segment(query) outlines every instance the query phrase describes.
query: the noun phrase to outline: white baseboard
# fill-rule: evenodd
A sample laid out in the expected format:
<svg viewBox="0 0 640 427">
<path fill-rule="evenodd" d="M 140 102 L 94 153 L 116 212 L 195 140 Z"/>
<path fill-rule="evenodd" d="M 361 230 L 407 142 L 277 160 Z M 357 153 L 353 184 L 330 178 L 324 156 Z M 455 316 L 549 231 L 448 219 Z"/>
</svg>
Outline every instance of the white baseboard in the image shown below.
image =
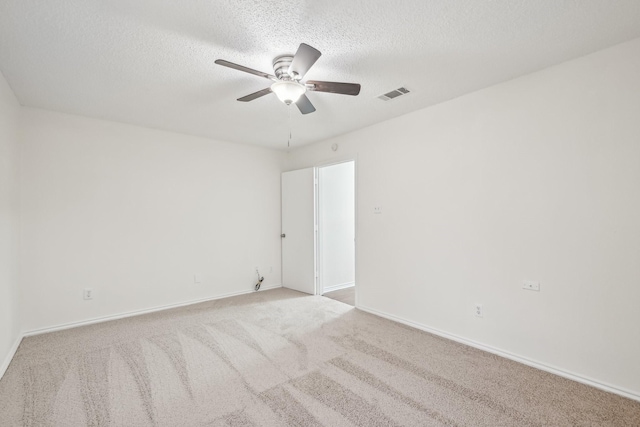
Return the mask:
<svg viewBox="0 0 640 427">
<path fill-rule="evenodd" d="M 564 369 L 549 365 L 487 345 L 462 337 L 392 315 L 373 309 L 359 305 L 355 307 L 363 311 L 421 330 L 491 353 L 562 377 L 634 400 L 640 401 L 640 393 L 602 382 Z"/>
<path fill-rule="evenodd" d="M 78 327 L 130 317 L 156 312 L 169 309 L 181 307 L 204 302 L 247 294 L 254 293 L 254 290 L 246 290 L 209 297 L 172 304 L 154 307 L 146 309 L 132 311 L 96 318 L 56 325 L 49 327 L 41 328 L 23 332 L 22 336 L 26 337 Z M 279 284 L 262 287 L 259 292 L 283 287 Z"/>
<path fill-rule="evenodd" d="M 326 287 L 323 288 L 323 294 L 329 292 L 344 289 L 355 286 L 355 282 L 346 282 L 348 283 L 344 283 L 330 286 Z"/>
<path fill-rule="evenodd" d="M 12 360 L 23 338 L 21 333 L 16 339 L 13 345 L 10 349 L 3 362 L 0 366 L 0 379 L 2 379 Z"/>
</svg>

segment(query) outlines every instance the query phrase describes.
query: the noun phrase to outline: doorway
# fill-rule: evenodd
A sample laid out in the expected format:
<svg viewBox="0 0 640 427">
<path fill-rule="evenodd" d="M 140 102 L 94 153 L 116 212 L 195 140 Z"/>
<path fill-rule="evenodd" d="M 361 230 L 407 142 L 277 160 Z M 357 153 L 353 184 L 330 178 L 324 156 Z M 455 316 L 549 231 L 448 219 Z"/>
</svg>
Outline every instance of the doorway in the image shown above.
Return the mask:
<svg viewBox="0 0 640 427">
<path fill-rule="evenodd" d="M 355 160 L 347 160 L 341 162 L 282 173 L 281 192 L 282 287 L 313 295 L 322 295 L 355 306 L 356 298 L 356 215 Z"/>
<path fill-rule="evenodd" d="M 317 168 L 318 185 L 317 190 L 317 268 L 318 277 L 317 286 L 317 293 L 340 301 L 355 306 L 355 228 L 355 161 L 346 161 L 340 163 L 323 166 Z"/>
</svg>

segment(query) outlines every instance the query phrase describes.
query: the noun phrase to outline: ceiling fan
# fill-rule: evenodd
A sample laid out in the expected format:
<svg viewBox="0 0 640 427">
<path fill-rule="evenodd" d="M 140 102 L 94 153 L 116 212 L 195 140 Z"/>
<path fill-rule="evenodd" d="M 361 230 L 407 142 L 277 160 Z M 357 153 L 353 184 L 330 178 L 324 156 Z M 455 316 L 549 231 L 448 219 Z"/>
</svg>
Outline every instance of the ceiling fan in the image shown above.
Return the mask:
<svg viewBox="0 0 640 427">
<path fill-rule="evenodd" d="M 225 66 L 274 81 L 271 86 L 238 99 L 238 101 L 245 102 L 251 101 L 273 92 L 283 102 L 288 105 L 295 103 L 302 114 L 307 114 L 317 111 L 305 93 L 309 91 L 314 91 L 356 96 L 360 91 L 360 84 L 319 81 L 302 81 L 303 77 L 315 63 L 321 55 L 320 51 L 306 44 L 301 43 L 295 55 L 280 55 L 273 60 L 274 75 L 269 74 L 220 59 L 216 60 L 216 64 Z"/>
</svg>

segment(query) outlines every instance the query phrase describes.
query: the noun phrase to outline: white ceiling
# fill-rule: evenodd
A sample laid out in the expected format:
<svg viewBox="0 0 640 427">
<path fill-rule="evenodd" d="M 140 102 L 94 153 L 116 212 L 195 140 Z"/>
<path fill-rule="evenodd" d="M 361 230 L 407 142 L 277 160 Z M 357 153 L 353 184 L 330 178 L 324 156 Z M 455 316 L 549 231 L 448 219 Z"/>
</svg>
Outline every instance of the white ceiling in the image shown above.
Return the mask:
<svg viewBox="0 0 640 427">
<path fill-rule="evenodd" d="M 272 59 L 277 55 L 294 52 L 302 41 L 324 53 L 305 79 L 362 83 L 362 90 L 358 98 L 317 92 L 308 94 L 318 111 L 303 117 L 294 106 L 291 112 L 292 147 L 339 135 L 640 36 L 640 0 L 413 0 L 309 0 L 305 1 L 247 0 L 68 0 L 64 1 L 0 0 L 0 69 L 23 105 L 274 148 L 286 148 L 289 131 L 287 107 L 272 94 L 246 104 L 235 99 L 268 86 L 270 81 L 213 64 L 218 57 L 272 74 Z M 410 95 L 385 103 L 376 96 L 403 85 L 413 90 Z"/>
</svg>

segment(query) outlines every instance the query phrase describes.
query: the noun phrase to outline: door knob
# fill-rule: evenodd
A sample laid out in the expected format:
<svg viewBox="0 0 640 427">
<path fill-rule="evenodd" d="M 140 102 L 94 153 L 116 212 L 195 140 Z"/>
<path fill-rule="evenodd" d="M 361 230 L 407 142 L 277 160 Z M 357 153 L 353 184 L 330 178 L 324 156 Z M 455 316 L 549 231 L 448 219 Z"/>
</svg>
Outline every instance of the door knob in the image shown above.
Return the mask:
<svg viewBox="0 0 640 427">
<path fill-rule="evenodd" d="M 285 238 L 286 236 L 287 235 L 283 233 L 282 235 L 281 233 L 281 238 Z"/>
</svg>

